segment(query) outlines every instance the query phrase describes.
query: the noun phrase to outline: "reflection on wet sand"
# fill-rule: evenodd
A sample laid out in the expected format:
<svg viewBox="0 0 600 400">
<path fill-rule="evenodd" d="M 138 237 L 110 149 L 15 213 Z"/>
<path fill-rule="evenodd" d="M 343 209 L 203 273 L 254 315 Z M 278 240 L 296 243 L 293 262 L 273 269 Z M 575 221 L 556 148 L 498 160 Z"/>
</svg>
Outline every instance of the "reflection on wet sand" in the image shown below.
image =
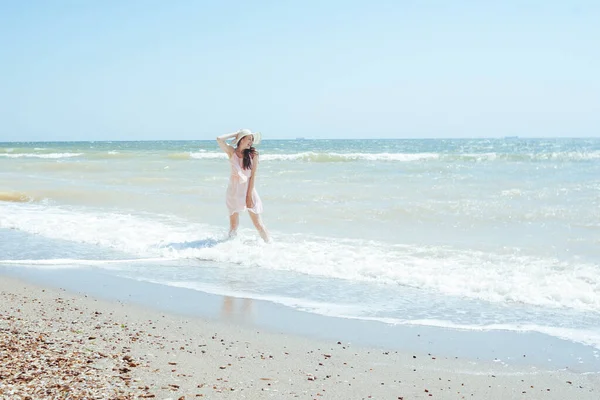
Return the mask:
<svg viewBox="0 0 600 400">
<path fill-rule="evenodd" d="M 242 298 L 244 299 L 228 296 L 224 296 L 221 314 L 222 317 L 227 319 L 241 321 L 251 321 L 253 312 L 252 307 L 252 299 Z"/>
</svg>

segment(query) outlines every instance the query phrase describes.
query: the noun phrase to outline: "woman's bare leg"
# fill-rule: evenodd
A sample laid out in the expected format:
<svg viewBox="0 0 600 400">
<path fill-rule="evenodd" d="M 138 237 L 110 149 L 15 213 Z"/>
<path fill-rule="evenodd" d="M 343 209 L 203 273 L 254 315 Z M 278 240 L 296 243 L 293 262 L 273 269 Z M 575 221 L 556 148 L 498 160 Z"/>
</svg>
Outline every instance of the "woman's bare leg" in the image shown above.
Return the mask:
<svg viewBox="0 0 600 400">
<path fill-rule="evenodd" d="M 265 227 L 259 214 L 256 214 L 252 212 L 249 212 L 250 217 L 254 225 L 258 231 L 261 237 L 265 242 L 269 242 L 270 240 L 269 236 Z"/>
<path fill-rule="evenodd" d="M 232 238 L 236 236 L 237 234 L 237 229 L 239 225 L 239 213 L 234 213 L 230 215 L 230 224 L 229 237 Z"/>
</svg>

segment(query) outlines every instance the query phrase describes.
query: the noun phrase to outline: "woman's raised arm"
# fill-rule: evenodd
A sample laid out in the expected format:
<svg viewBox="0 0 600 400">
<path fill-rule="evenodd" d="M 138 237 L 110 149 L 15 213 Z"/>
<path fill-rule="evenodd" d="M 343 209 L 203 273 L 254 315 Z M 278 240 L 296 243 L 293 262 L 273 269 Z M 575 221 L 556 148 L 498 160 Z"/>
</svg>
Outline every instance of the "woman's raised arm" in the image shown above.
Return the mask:
<svg viewBox="0 0 600 400">
<path fill-rule="evenodd" d="M 222 135 L 217 137 L 216 139 L 219 146 L 230 158 L 234 152 L 234 148 L 230 145 L 226 143 L 226 140 L 231 138 L 236 137 L 239 131 L 236 132 Z"/>
</svg>

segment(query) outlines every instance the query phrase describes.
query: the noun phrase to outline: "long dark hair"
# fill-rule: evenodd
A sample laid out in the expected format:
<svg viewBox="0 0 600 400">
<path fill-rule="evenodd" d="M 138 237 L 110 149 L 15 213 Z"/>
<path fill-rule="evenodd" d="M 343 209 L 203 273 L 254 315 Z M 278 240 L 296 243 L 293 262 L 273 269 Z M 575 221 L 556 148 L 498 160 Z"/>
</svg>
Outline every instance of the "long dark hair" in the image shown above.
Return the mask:
<svg viewBox="0 0 600 400">
<path fill-rule="evenodd" d="M 254 147 L 250 147 L 250 148 L 243 151 L 243 169 L 246 170 L 251 169 L 252 165 L 252 161 L 255 155 L 258 153 Z"/>
</svg>

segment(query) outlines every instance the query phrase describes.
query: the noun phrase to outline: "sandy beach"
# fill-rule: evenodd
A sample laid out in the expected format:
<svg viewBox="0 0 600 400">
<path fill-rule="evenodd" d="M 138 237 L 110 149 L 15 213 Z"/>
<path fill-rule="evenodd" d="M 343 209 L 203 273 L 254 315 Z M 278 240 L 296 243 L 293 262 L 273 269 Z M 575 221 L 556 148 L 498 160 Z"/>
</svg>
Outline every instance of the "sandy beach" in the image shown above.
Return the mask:
<svg viewBox="0 0 600 400">
<path fill-rule="evenodd" d="M 566 371 L 546 371 L 533 367 L 517 367 L 418 353 L 404 353 L 377 348 L 365 348 L 341 341 L 326 341 L 265 331 L 217 320 L 206 320 L 161 312 L 131 304 L 102 300 L 49 287 L 43 287 L 4 276 L 0 280 L 0 360 L 0 395 L 3 399 L 104 398 L 132 399 L 137 398 L 178 399 L 207 398 L 253 399 L 274 398 L 337 399 L 419 399 L 423 398 L 456 399 L 598 399 L 600 384 L 597 374 L 577 374 Z"/>
<path fill-rule="evenodd" d="M 600 1 L 171 1 L 44 1 L 2 1 L 0 5 L 0 161 L 0 400 L 276 399 L 331 400 L 393 399 L 492 400 L 600 400 L 600 56 L 592 51 L 600 40 Z"/>
</svg>

